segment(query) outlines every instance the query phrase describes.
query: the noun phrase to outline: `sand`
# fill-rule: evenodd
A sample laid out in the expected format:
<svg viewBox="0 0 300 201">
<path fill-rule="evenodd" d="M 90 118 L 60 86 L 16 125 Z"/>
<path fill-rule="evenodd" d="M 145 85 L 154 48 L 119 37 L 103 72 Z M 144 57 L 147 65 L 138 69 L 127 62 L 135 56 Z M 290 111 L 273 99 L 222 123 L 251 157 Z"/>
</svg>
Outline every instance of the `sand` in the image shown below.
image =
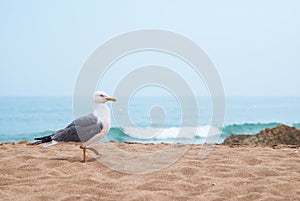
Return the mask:
<svg viewBox="0 0 300 201">
<path fill-rule="evenodd" d="M 134 200 L 256 200 L 300 200 L 300 150 L 286 147 L 279 147 L 275 149 L 268 147 L 231 147 L 223 145 L 216 145 L 211 153 L 203 160 L 198 159 L 201 145 L 192 145 L 186 154 L 171 166 L 149 174 L 130 174 L 113 170 L 91 157 L 95 154 L 88 150 L 88 163 L 79 162 L 83 154 L 76 143 L 65 143 L 46 148 L 41 145 L 30 145 L 25 143 L 17 144 L 0 144 L 0 200 Z M 109 142 L 109 144 L 132 153 L 151 152 L 172 146 L 164 144 L 153 145 L 135 144 L 120 144 Z M 188 145 L 175 145 L 183 148 Z M 103 152 L 101 157 L 105 158 Z"/>
</svg>

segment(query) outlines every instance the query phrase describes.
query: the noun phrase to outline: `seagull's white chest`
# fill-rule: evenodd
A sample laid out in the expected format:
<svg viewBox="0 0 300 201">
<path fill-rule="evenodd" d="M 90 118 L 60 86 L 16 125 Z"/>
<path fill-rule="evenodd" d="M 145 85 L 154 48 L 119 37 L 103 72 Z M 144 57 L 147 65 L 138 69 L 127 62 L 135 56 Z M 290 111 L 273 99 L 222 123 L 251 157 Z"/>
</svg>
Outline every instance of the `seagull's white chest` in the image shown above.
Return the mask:
<svg viewBox="0 0 300 201">
<path fill-rule="evenodd" d="M 110 129 L 111 119 L 110 115 L 110 111 L 109 107 L 105 104 L 100 104 L 95 106 L 95 110 L 94 112 L 95 114 L 98 118 L 98 123 L 102 122 L 101 123 L 103 126 L 103 130 L 102 128 L 101 134 L 102 134 L 106 135 L 109 131 Z"/>
</svg>

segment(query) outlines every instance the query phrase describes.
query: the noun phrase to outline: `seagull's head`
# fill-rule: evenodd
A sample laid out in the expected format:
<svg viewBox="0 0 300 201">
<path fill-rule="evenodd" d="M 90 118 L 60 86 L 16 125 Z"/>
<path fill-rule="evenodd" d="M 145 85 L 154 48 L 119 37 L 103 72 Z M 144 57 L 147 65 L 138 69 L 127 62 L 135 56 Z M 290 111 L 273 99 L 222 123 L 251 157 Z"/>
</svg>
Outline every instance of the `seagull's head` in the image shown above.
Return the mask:
<svg viewBox="0 0 300 201">
<path fill-rule="evenodd" d="M 116 99 L 112 97 L 111 97 L 106 93 L 102 91 L 96 91 L 94 95 L 94 102 L 97 103 L 101 103 L 103 104 L 107 102 L 108 101 L 116 101 Z"/>
</svg>

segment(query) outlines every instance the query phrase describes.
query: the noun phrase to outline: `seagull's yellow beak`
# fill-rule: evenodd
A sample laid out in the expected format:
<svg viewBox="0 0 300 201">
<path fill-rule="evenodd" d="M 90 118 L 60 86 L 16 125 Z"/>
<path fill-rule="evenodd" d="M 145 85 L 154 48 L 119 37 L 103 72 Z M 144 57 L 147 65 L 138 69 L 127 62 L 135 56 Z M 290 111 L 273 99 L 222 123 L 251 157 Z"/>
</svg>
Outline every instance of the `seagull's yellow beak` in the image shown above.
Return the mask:
<svg viewBox="0 0 300 201">
<path fill-rule="evenodd" d="M 111 97 L 107 97 L 106 100 L 109 101 L 113 101 L 113 102 L 117 101 L 115 98 Z"/>
</svg>

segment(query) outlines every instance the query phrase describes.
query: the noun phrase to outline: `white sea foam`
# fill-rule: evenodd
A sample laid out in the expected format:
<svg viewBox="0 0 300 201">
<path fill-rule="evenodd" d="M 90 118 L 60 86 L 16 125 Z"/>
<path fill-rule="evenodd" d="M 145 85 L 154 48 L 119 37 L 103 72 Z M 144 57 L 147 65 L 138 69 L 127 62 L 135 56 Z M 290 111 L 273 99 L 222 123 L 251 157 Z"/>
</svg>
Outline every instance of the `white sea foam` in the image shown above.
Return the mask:
<svg viewBox="0 0 300 201">
<path fill-rule="evenodd" d="M 130 136 L 137 139 L 176 139 L 176 138 L 180 139 L 182 138 L 191 139 L 195 137 L 200 137 L 204 138 L 210 136 L 216 136 L 221 134 L 221 130 L 217 128 L 207 125 L 208 126 L 192 127 L 181 127 L 159 128 L 152 128 L 154 127 L 148 128 L 128 127 L 124 128 L 125 133 Z"/>
</svg>

